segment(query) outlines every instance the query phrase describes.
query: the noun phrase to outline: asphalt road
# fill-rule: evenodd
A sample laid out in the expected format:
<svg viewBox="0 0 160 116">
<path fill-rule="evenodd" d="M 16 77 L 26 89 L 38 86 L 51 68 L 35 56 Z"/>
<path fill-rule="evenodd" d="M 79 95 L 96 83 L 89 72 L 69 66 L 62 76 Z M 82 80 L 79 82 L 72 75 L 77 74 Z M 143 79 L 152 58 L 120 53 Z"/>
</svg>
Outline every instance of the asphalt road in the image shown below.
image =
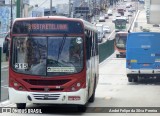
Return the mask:
<svg viewBox="0 0 160 116">
<path fill-rule="evenodd" d="M 125 58 L 115 58 L 115 52 L 112 56 L 100 64 L 99 75 L 100 77 L 98 85 L 96 91 L 96 98 L 94 103 L 89 103 L 87 107 L 88 107 L 86 113 L 81 113 L 77 112 L 77 109 L 73 107 L 67 107 L 65 108 L 61 106 L 57 108 L 57 106 L 42 105 L 28 104 L 27 106 L 30 108 L 42 109 L 42 114 L 31 114 L 34 116 L 38 116 L 41 115 L 46 116 L 53 115 L 57 116 L 58 115 L 62 116 L 65 115 L 78 115 L 91 116 L 95 115 L 120 116 L 128 116 L 128 113 L 126 114 L 128 108 L 130 107 L 134 109 L 134 107 L 141 107 L 139 108 L 135 108 L 135 109 L 137 113 L 131 113 L 129 114 L 132 116 L 159 116 L 160 114 L 156 113 L 151 113 L 147 114 L 142 112 L 143 107 L 159 107 L 160 103 L 160 91 L 159 93 L 160 87 L 160 80 L 156 79 L 139 80 L 141 81 L 137 83 L 131 82 L 133 83 L 129 83 L 126 76 L 126 72 L 125 63 L 126 63 Z M 105 112 L 104 108 L 116 109 L 125 109 L 126 106 L 126 110 L 122 113 L 116 113 L 112 112 L 108 113 Z M 13 114 L 7 113 L 7 116 L 14 116 L 20 115 L 22 116 L 27 114 L 24 114 L 19 113 Z M 15 104 L 11 104 L 6 107 L 15 107 Z M 6 113 L 1 113 L 4 114 Z"/>
<path fill-rule="evenodd" d="M 160 110 L 160 108 L 154 108 L 160 106 L 160 99 L 159 101 L 160 95 L 160 79 L 143 79 L 141 80 L 137 83 L 131 82 L 133 83 L 129 83 L 126 76 L 126 70 L 125 65 L 126 63 L 125 58 L 116 58 L 115 55 L 117 51 L 112 55 L 112 56 L 101 63 L 99 69 L 99 82 L 96 91 L 96 98 L 94 103 L 89 103 L 87 107 L 88 107 L 86 113 L 81 113 L 77 112 L 77 109 L 73 107 L 65 107 L 65 108 L 61 106 L 57 108 L 57 106 L 42 105 L 28 104 L 27 106 L 30 108 L 42 109 L 42 114 L 32 114 L 10 113 L 4 113 L 0 114 L 0 116 L 18 116 L 18 115 L 22 116 L 26 115 L 39 116 L 39 115 L 46 116 L 53 115 L 57 116 L 57 115 L 61 116 L 68 115 L 74 115 L 95 116 L 100 116 L 98 115 L 110 116 L 159 116 L 160 114 L 155 112 L 157 111 L 155 110 Z M 8 76 L 7 69 L 3 69 L 2 72 L 2 91 L 6 91 L 7 92 L 6 86 L 7 84 L 7 80 L 6 82 Z M 108 25 L 114 30 L 114 24 L 111 22 L 112 18 L 108 18 L 104 23 Z M 155 113 L 151 113 L 143 112 L 143 108 L 150 107 Z M 113 112 L 107 113 L 105 112 L 104 108 L 109 108 L 112 110 L 117 109 L 117 113 Z M 135 109 L 135 113 L 125 113 L 130 110 L 128 109 L 132 107 L 134 111 Z M 10 104 L 5 107 L 15 107 L 15 104 Z M 4 92 L 4 97 L 8 95 Z M 125 111 L 120 113 L 120 110 L 124 110 Z"/>
<path fill-rule="evenodd" d="M 1 73 L 2 73 L 1 88 L 1 101 L 4 101 L 8 99 L 8 69 L 7 68 L 3 68 Z M 113 22 L 112 21 L 112 20 L 115 16 L 116 10 L 113 10 L 113 15 L 108 17 L 110 18 L 108 19 L 106 19 L 105 22 L 98 22 L 96 23 L 101 23 L 105 25 L 108 25 L 111 29 L 111 33 L 107 33 L 105 37 L 105 39 L 104 37 L 102 43 L 108 40 L 109 39 L 114 39 L 115 35 L 115 29 L 114 31 L 115 27 L 114 29 L 115 26 Z M 129 19 L 129 23 L 130 22 L 133 20 L 135 13 L 132 18 L 131 16 Z M 127 24 L 127 28 L 128 28 L 130 24 Z"/>
</svg>

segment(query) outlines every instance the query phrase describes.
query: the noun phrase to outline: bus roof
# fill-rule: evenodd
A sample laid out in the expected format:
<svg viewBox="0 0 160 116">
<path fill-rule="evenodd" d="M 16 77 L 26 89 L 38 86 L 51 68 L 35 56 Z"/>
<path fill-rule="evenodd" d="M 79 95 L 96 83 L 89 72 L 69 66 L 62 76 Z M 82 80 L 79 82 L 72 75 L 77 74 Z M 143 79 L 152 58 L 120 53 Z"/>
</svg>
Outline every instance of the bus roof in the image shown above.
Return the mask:
<svg viewBox="0 0 160 116">
<path fill-rule="evenodd" d="M 128 32 L 126 31 L 119 31 L 121 32 L 116 32 L 116 34 L 128 34 Z"/>
<path fill-rule="evenodd" d="M 122 17 L 116 17 L 116 19 L 126 19 L 124 20 L 128 19 L 124 16 L 120 16 Z"/>
<path fill-rule="evenodd" d="M 34 17 L 20 18 L 16 18 L 14 21 L 14 23 L 18 21 L 22 21 L 33 20 L 58 20 L 73 21 L 77 21 L 81 22 L 84 26 L 84 27 L 92 30 L 97 31 L 96 26 L 92 24 L 91 23 L 79 18 L 70 18 L 63 16 L 45 16 L 43 17 Z"/>
</svg>

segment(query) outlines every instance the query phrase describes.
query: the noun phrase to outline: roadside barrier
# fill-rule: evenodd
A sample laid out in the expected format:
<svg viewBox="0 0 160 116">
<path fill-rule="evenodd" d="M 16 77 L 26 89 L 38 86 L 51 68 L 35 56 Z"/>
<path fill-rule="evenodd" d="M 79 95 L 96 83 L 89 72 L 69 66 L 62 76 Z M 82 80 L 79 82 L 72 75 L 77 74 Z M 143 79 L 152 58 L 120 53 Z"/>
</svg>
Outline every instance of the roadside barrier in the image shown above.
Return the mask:
<svg viewBox="0 0 160 116">
<path fill-rule="evenodd" d="M 101 62 L 107 58 L 114 53 L 114 39 L 112 40 L 108 40 L 105 42 L 101 44 L 99 44 L 99 62 Z"/>
<path fill-rule="evenodd" d="M 0 64 L 0 87 L 1 89 L 1 62 Z M 0 88 L 0 101 L 1 103 L 1 92 L 2 94 L 1 90 Z M 1 51 L 2 48 L 0 46 L 0 53 L 3 53 L 1 52 L 2 50 Z M 0 55 L 0 62 L 1 60 L 1 54 Z"/>
</svg>

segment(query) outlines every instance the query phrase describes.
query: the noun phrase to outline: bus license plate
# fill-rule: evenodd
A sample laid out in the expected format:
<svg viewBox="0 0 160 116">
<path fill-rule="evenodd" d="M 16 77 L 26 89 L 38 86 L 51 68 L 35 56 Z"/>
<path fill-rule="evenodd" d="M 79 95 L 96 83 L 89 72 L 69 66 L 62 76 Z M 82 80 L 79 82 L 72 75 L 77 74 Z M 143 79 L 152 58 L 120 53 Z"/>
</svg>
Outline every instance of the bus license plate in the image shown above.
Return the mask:
<svg viewBox="0 0 160 116">
<path fill-rule="evenodd" d="M 143 66 L 149 66 L 149 64 L 143 64 Z"/>
</svg>

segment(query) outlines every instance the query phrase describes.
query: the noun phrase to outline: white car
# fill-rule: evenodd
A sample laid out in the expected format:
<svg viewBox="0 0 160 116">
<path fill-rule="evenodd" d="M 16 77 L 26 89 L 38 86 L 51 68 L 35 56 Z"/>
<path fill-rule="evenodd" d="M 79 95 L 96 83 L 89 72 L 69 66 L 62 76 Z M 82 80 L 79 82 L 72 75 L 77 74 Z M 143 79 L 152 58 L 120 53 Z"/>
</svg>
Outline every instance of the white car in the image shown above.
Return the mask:
<svg viewBox="0 0 160 116">
<path fill-rule="evenodd" d="M 103 27 L 103 32 L 106 33 L 110 33 L 111 31 L 110 27 L 105 25 Z"/>
<path fill-rule="evenodd" d="M 105 17 L 104 16 L 100 16 L 99 18 L 99 22 L 105 22 Z"/>
<path fill-rule="evenodd" d="M 116 12 L 115 17 L 121 17 L 121 14 L 117 13 Z"/>
<path fill-rule="evenodd" d="M 113 12 L 110 8 L 107 13 L 110 17 L 111 16 L 113 15 Z"/>
<path fill-rule="evenodd" d="M 132 5 L 129 3 L 127 3 L 126 6 L 126 8 L 130 8 Z"/>
<path fill-rule="evenodd" d="M 108 14 L 106 14 L 104 15 L 105 19 L 109 19 L 109 18 Z"/>
</svg>

